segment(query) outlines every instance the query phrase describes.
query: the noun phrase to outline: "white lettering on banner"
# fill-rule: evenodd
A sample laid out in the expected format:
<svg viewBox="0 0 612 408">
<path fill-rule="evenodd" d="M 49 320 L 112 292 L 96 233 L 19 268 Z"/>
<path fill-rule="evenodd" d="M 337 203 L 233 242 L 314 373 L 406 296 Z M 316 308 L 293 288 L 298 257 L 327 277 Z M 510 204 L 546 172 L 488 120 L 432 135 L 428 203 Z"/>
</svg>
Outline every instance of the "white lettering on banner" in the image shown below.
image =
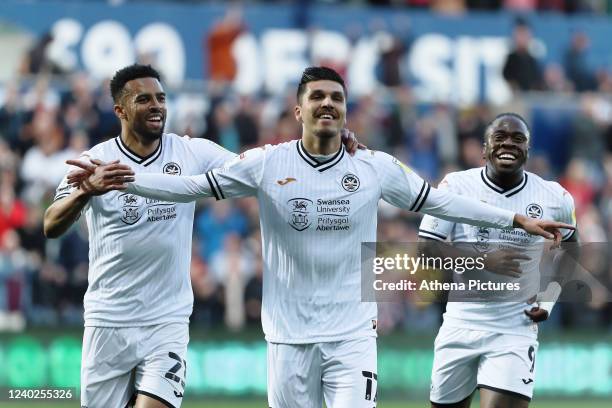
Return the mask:
<svg viewBox="0 0 612 408">
<path fill-rule="evenodd" d="M 426 34 L 416 39 L 409 57 L 409 66 L 412 73 L 419 83 L 415 88 L 415 92 L 422 100 L 431 101 L 443 101 L 461 104 L 472 104 L 478 101 L 482 94 L 487 102 L 495 104 L 503 104 L 511 98 L 511 91 L 502 76 L 502 70 L 505 59 L 509 51 L 509 45 L 507 39 L 503 37 L 474 37 L 460 36 L 454 40 L 441 34 Z M 485 68 L 483 86 L 481 93 L 481 67 Z"/>
<path fill-rule="evenodd" d="M 264 84 L 267 91 L 278 94 L 285 91 L 289 85 L 298 81 L 303 69 L 312 63 L 329 62 L 340 65 L 347 65 L 347 73 L 351 94 L 359 95 L 373 91 L 377 84 L 375 70 L 378 59 L 378 46 L 372 37 L 361 37 L 352 48 L 348 38 L 343 33 L 332 31 L 320 30 L 310 37 L 306 31 L 291 29 L 269 29 L 262 34 L 259 43 L 252 33 L 243 34 L 235 42 L 232 50 L 237 66 L 237 75 L 233 83 L 234 88 L 239 92 L 249 94 L 260 90 Z M 307 54 L 309 41 L 311 41 L 311 57 L 314 62 L 310 62 Z"/>
<path fill-rule="evenodd" d="M 134 62 L 135 56 L 131 39 L 130 33 L 124 25 L 112 20 L 107 20 L 98 23 L 91 27 L 86 33 L 81 46 L 81 50 L 84 67 L 96 78 L 101 79 L 112 77 L 115 71 Z"/>
<path fill-rule="evenodd" d="M 95 78 L 102 79 L 112 77 L 116 70 L 135 61 L 137 53 L 145 53 L 150 55 L 168 83 L 172 85 L 180 85 L 185 78 L 186 64 L 186 54 L 183 41 L 175 28 L 165 23 L 156 22 L 146 25 L 136 33 L 133 40 L 127 28 L 122 24 L 113 20 L 105 20 L 97 23 L 85 31 L 82 24 L 76 20 L 68 18 L 57 20 L 52 26 L 53 40 L 49 47 L 49 55 L 54 61 L 67 70 L 73 70 L 78 68 L 78 55 L 76 51 L 77 46 L 81 41 L 80 54 L 83 66 Z"/>
<path fill-rule="evenodd" d="M 298 81 L 303 68 L 311 64 L 326 62 L 347 67 L 347 81 L 352 95 L 358 96 L 372 92 L 377 87 L 376 71 L 380 56 L 380 45 L 376 35 L 364 36 L 352 43 L 342 31 L 318 30 L 313 33 L 297 29 L 282 29 L 272 28 L 263 31 L 259 36 L 247 32 L 237 39 L 232 50 L 237 66 L 237 75 L 232 86 L 240 93 L 250 94 L 263 89 L 278 95 Z M 511 45 L 506 37 L 476 36 L 461 36 L 453 38 L 437 33 L 416 37 L 404 61 L 406 65 L 404 75 L 415 81 L 414 91 L 419 100 L 449 102 L 461 105 L 477 103 L 483 97 L 488 103 L 503 104 L 511 98 L 511 91 L 502 76 L 502 67 Z M 114 20 L 100 21 L 87 29 L 77 20 L 66 18 L 57 21 L 52 27 L 54 39 L 49 48 L 51 58 L 69 71 L 78 68 L 79 56 L 85 69 L 96 78 L 109 78 L 118 69 L 135 61 L 138 53 L 149 53 L 169 84 L 176 86 L 181 84 L 185 78 L 187 63 L 201 65 L 196 55 L 187 56 L 184 43 L 177 29 L 165 23 L 155 22 L 145 25 L 132 37 L 126 26 Z"/>
<path fill-rule="evenodd" d="M 158 22 L 144 26 L 136 35 L 134 41 L 136 50 L 140 53 L 152 54 L 157 66 L 163 74 L 165 80 L 168 84 L 177 86 L 180 85 L 184 78 L 186 59 L 186 55 L 182 40 L 178 32 L 171 26 L 165 23 Z"/>
<path fill-rule="evenodd" d="M 420 99 L 432 101 L 434 100 L 447 101 L 451 101 L 452 85 L 452 73 L 450 69 L 450 62 L 453 51 L 451 39 L 441 34 L 427 34 L 416 39 L 412 47 L 409 57 L 409 68 L 412 74 L 419 83 L 415 86 L 414 90 Z"/>
<path fill-rule="evenodd" d="M 232 47 L 232 54 L 236 62 L 237 70 L 236 78 L 234 79 L 233 86 L 239 93 L 250 94 L 257 92 L 261 88 L 263 80 L 263 68 L 261 63 L 262 57 L 255 36 L 251 33 L 245 33 L 237 38 Z"/>
<path fill-rule="evenodd" d="M 478 102 L 479 94 L 480 71 L 479 44 L 479 39 L 471 37 L 461 36 L 455 40 L 455 68 L 454 73 L 455 77 L 453 81 L 456 93 L 453 97 L 453 101 L 461 105 L 470 105 Z"/>
<path fill-rule="evenodd" d="M 286 90 L 287 85 L 298 80 L 304 68 L 310 64 L 306 58 L 307 38 L 304 31 L 300 30 L 291 30 L 271 29 L 266 31 L 261 35 L 262 52 L 264 59 L 263 63 L 266 89 L 273 93 L 279 94 Z"/>
<path fill-rule="evenodd" d="M 53 40 L 48 49 L 48 55 L 52 61 L 67 71 L 71 71 L 77 68 L 78 64 L 78 57 L 74 49 L 80 40 L 83 34 L 83 28 L 80 22 L 70 18 L 66 18 L 57 21 L 51 28 L 51 32 L 53 36 Z"/>
<path fill-rule="evenodd" d="M 325 61 L 326 62 L 345 64 L 349 59 L 351 46 L 347 36 L 342 33 L 336 31 L 316 30 L 311 38 L 312 43 L 311 50 L 311 55 L 313 62 L 318 63 Z"/>
<path fill-rule="evenodd" d="M 348 67 L 348 81 L 351 89 L 351 93 L 358 95 L 373 92 L 379 83 L 375 75 L 376 66 L 379 59 L 379 51 L 377 43 L 373 37 L 363 37 L 358 40 L 353 49 L 351 55 L 351 61 Z"/>
<path fill-rule="evenodd" d="M 511 90 L 506 81 L 503 77 L 502 72 L 506 57 L 510 49 L 509 40 L 504 37 L 480 37 L 480 57 L 484 66 L 484 74 L 485 78 L 484 91 L 484 97 L 486 101 L 493 103 L 502 103 L 510 100 L 512 96 Z"/>
</svg>

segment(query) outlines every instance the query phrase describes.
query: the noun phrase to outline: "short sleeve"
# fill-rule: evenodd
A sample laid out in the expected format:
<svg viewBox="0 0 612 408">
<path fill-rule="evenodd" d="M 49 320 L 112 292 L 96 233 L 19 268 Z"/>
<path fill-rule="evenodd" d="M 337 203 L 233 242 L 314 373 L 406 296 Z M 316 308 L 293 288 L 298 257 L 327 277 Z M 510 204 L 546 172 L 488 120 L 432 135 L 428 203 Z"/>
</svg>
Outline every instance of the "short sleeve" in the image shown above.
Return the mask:
<svg viewBox="0 0 612 408">
<path fill-rule="evenodd" d="M 381 195 L 383 200 L 395 206 L 417 212 L 419 211 L 425 201 L 430 190 L 431 186 L 407 166 L 394 157 L 383 152 L 373 152 L 376 158 L 375 163 L 377 173 L 380 178 L 381 186 Z"/>
<path fill-rule="evenodd" d="M 425 215 L 422 220 L 419 229 L 418 236 L 424 238 L 442 241 L 445 241 L 451 233 L 456 223 L 428 215 Z M 451 176 L 447 174 L 438 185 L 438 189 L 442 190 L 446 190 L 454 192 L 453 183 Z"/>
<path fill-rule="evenodd" d="M 222 167 L 207 172 L 206 176 L 211 187 L 213 194 L 217 200 L 233 197 L 240 197 L 256 195 L 262 179 L 265 165 L 266 151 L 272 148 L 269 146 L 253 148 L 233 158 Z"/>
<path fill-rule="evenodd" d="M 236 157 L 236 154 L 207 139 L 199 138 L 190 138 L 186 136 L 184 137 L 188 139 L 189 148 L 194 152 L 199 168 L 199 173 L 205 173 L 213 169 L 221 167 L 227 162 Z"/>
<path fill-rule="evenodd" d="M 66 197 L 76 190 L 76 187 L 71 186 L 67 181 L 68 173 L 73 170 L 78 169 L 77 167 L 73 166 L 69 166 L 67 171 L 62 180 L 56 189 L 55 195 L 53 201 L 56 201 Z M 84 151 L 78 158 L 78 160 L 89 163 L 91 156 L 90 151 Z"/>
</svg>

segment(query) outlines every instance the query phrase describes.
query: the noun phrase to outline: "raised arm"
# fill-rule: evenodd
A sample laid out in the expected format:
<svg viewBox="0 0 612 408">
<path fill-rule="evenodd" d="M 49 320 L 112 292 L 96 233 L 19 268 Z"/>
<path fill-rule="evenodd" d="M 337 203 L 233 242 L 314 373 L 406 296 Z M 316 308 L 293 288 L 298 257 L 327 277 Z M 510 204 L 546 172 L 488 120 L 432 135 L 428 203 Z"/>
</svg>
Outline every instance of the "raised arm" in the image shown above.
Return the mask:
<svg viewBox="0 0 612 408">
<path fill-rule="evenodd" d="M 560 228 L 574 229 L 573 226 L 558 222 L 532 219 L 514 212 L 498 208 L 474 199 L 458 195 L 445 190 L 435 189 L 410 169 L 391 156 L 383 153 L 376 164 L 381 178 L 382 190 L 382 198 L 394 205 L 414 211 L 421 212 L 449 221 L 486 227 L 501 228 L 521 228 L 531 234 L 540 235 L 548 239 L 561 240 Z"/>
</svg>

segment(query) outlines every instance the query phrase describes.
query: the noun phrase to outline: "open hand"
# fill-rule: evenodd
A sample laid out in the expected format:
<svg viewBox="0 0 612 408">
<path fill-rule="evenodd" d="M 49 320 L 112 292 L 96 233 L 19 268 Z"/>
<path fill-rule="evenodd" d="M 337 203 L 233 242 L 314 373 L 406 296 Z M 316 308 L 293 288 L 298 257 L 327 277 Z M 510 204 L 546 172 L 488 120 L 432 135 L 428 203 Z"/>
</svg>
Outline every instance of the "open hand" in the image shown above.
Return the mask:
<svg viewBox="0 0 612 408">
<path fill-rule="evenodd" d="M 353 132 L 346 128 L 341 129 L 341 139 L 343 144 L 344 144 L 347 151 L 351 156 L 355 154 L 358 149 L 363 150 L 367 149 L 367 147 L 359 142 Z"/>
<path fill-rule="evenodd" d="M 117 161 L 106 163 L 94 159 L 90 159 L 91 163 L 87 163 L 76 160 L 69 160 L 65 163 L 81 168 L 68 176 L 69 182 L 74 185 L 78 184 L 78 187 L 88 194 L 93 195 L 101 195 L 112 190 L 125 190 L 127 187 L 127 183 L 134 181 L 134 172 L 128 165 L 122 164 Z"/>
<path fill-rule="evenodd" d="M 538 235 L 548 239 L 554 240 L 555 247 L 561 243 L 562 235 L 559 229 L 566 229 L 575 230 L 575 227 L 571 225 L 554 221 L 535 219 L 524 216 L 516 213 L 514 221 L 514 226 L 524 229 L 527 232 L 533 235 Z"/>
<path fill-rule="evenodd" d="M 544 321 L 548 319 L 549 314 L 547 310 L 540 308 L 536 306 L 537 307 L 533 307 L 529 310 L 525 310 L 524 312 L 532 321 L 536 323 Z"/>
<path fill-rule="evenodd" d="M 497 274 L 517 278 L 521 276 L 522 272 L 520 265 L 520 261 L 527 261 L 531 259 L 530 257 L 514 249 L 501 249 L 497 251 L 488 253 L 487 252 L 484 264 L 486 270 Z"/>
</svg>

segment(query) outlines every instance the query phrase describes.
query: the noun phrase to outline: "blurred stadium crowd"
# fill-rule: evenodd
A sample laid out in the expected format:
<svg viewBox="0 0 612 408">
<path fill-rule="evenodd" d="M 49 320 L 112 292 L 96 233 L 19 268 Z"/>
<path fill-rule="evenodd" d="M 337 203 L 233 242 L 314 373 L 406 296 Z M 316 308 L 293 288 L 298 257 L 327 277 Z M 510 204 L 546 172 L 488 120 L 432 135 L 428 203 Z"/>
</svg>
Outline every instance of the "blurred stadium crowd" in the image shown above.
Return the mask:
<svg viewBox="0 0 612 408">
<path fill-rule="evenodd" d="M 534 143 L 528 168 L 547 179 L 558 180 L 575 198 L 581 240 L 585 242 L 607 242 L 612 232 L 612 103 L 606 95 L 612 88 L 611 72 L 590 72 L 583 56 L 589 38 L 577 31 L 563 60 L 544 67 L 529 52 L 530 26 L 518 19 L 513 36 L 514 47 L 508 57 L 502 73 L 515 92 L 511 104 L 504 106 L 479 105 L 466 107 L 419 102 L 399 74 L 402 54 L 410 50 L 390 49 L 382 58 L 377 71 L 381 85 L 375 92 L 349 100 L 348 125 L 367 146 L 395 154 L 431 182 L 437 182 L 446 172 L 483 165 L 481 154 L 483 132 L 488 121 L 498 112 L 511 110 L 523 114 L 531 125 Z M 66 170 L 65 161 L 93 145 L 119 134 L 119 123 L 115 117 L 107 81 L 95 82 L 83 72 L 63 72 L 46 58 L 45 48 L 50 39 L 42 38 L 25 54 L 18 79 L 4 84 L 0 106 L 0 329 L 20 329 L 25 325 L 82 325 L 82 299 L 87 286 L 88 251 L 87 232 L 83 226 L 75 227 L 59 240 L 45 240 L 42 231 L 42 216 Z M 191 275 L 195 299 L 192 322 L 199 327 L 225 327 L 238 330 L 246 326 L 258 326 L 262 288 L 262 270 L 257 203 L 253 198 L 215 203 L 208 199 L 199 203 L 195 219 Z M 279 143 L 299 137 L 300 129 L 293 116 L 294 92 L 291 88 L 284 96 L 235 94 L 229 84 L 233 70 L 222 57 L 212 59 L 210 82 L 170 91 L 168 132 L 208 138 L 235 152 L 266 143 Z M 438 327 L 442 305 L 416 303 L 408 296 L 399 304 L 380 304 L 380 330 L 430 331 Z M 555 310 L 550 327 L 612 328 L 612 306 L 596 296 L 589 304 L 563 303 Z M 383 204 L 379 221 L 379 241 L 415 241 L 419 217 Z M 412 5 L 454 3 L 473 5 L 483 4 L 573 7 L 603 3 L 594 1 L 413 1 L 400 2 Z M 198 93 L 205 105 L 201 114 L 181 114 L 180 95 Z M 216 40 L 214 29 L 209 38 L 210 55 L 227 55 L 220 27 L 220 40 Z"/>
<path fill-rule="evenodd" d="M 429 9 L 435 12 L 453 14 L 468 11 L 476 11 L 480 10 L 491 11 L 504 10 L 526 12 L 541 11 L 571 13 L 590 13 L 605 14 L 612 13 L 612 0 L 607 0 L 259 0 L 260 3 L 282 3 L 286 4 L 301 3 L 305 5 L 309 3 L 381 6 L 385 7 L 390 6 L 419 9 Z M 151 0 L 85 0 L 91 2 L 104 2 L 116 5 L 130 3 L 146 2 Z M 214 3 L 210 0 L 159 0 L 177 3 Z"/>
</svg>

